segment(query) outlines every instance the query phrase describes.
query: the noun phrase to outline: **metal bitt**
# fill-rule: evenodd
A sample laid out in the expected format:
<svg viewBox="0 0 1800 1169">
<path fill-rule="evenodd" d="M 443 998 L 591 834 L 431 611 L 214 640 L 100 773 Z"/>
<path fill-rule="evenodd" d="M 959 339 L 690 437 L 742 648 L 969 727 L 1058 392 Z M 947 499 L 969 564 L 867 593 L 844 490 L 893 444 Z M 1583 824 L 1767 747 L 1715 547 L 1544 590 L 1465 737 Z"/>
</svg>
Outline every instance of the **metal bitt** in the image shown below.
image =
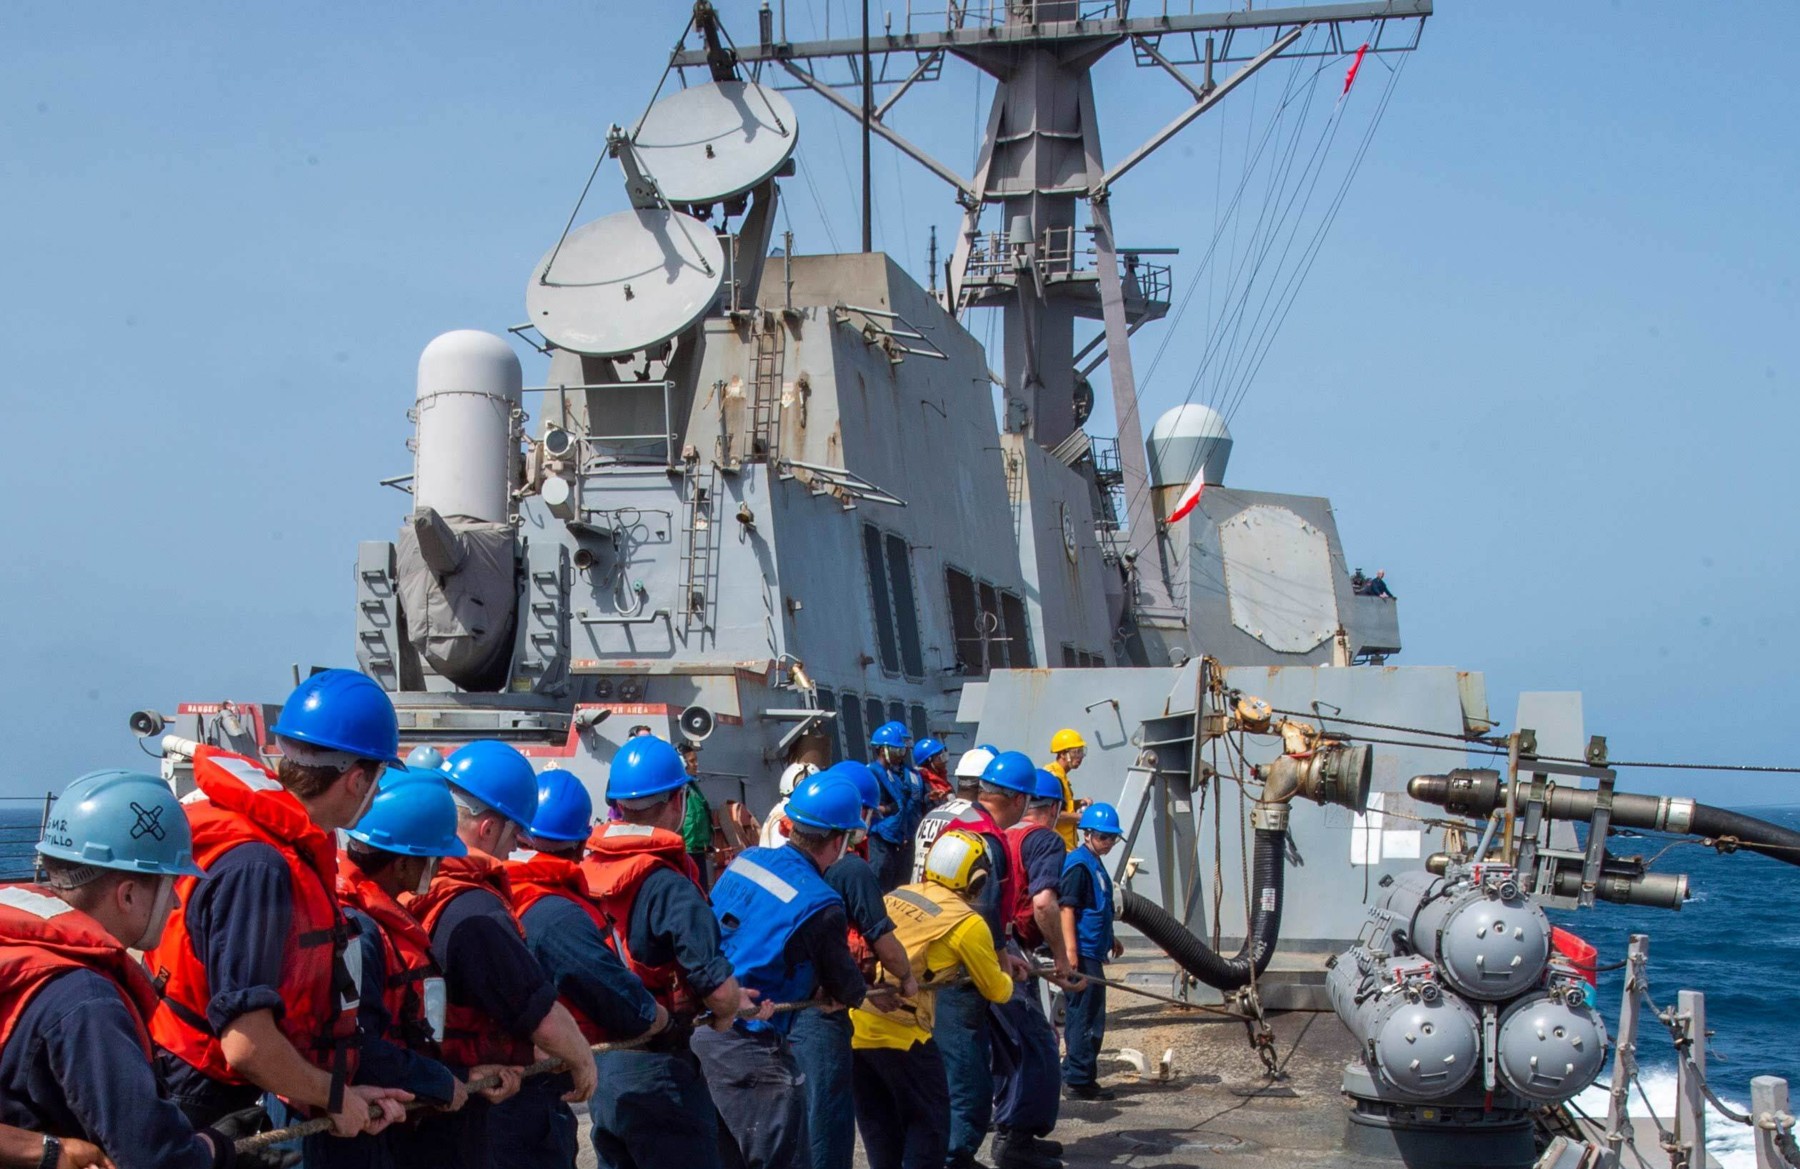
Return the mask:
<svg viewBox="0 0 1800 1169">
<path fill-rule="evenodd" d="M 1789 1111 L 1789 1094 L 1787 1080 L 1773 1076 L 1758 1076 L 1751 1080 L 1752 1123 L 1754 1127 L 1754 1147 L 1758 1169 L 1790 1169 L 1796 1157 L 1793 1134 L 1796 1119 Z"/>
<path fill-rule="evenodd" d="M 1674 1169 L 1705 1169 L 1706 1033 L 1704 994 L 1697 991 L 1684 990 L 1679 992 L 1674 1024 L 1684 1035 L 1678 1052 L 1676 1109 L 1674 1135 L 1676 1147 L 1673 1158 Z"/>
<path fill-rule="evenodd" d="M 1604 1139 L 1608 1150 L 1608 1164 L 1617 1167 L 1629 1128 L 1628 1099 L 1630 1086 L 1637 1073 L 1636 1037 L 1649 943 L 1648 935 L 1632 934 L 1629 939 L 1609 1099 L 1608 1113 Z"/>
</svg>

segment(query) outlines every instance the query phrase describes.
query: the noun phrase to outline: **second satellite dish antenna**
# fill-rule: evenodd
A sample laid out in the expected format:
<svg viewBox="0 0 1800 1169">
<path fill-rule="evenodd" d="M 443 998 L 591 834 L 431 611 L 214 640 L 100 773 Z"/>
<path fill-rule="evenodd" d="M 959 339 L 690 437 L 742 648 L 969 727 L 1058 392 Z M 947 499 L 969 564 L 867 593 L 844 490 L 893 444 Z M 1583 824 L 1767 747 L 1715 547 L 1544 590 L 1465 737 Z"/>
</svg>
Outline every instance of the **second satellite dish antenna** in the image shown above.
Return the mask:
<svg viewBox="0 0 1800 1169">
<path fill-rule="evenodd" d="M 702 316 L 717 297 L 723 278 L 723 251 L 712 229 L 686 214 L 662 209 L 641 209 L 613 214 L 575 228 L 538 264 L 528 284 L 526 302 L 532 324 L 553 344 L 576 353 L 606 356 L 637 352 L 672 338 Z"/>
<path fill-rule="evenodd" d="M 657 102 L 647 111 L 631 137 L 639 160 L 671 204 L 707 204 L 748 191 L 776 173 L 794 152 L 797 142 L 797 124 L 793 107 L 780 92 L 749 82 L 723 81 L 689 87 Z"/>
</svg>

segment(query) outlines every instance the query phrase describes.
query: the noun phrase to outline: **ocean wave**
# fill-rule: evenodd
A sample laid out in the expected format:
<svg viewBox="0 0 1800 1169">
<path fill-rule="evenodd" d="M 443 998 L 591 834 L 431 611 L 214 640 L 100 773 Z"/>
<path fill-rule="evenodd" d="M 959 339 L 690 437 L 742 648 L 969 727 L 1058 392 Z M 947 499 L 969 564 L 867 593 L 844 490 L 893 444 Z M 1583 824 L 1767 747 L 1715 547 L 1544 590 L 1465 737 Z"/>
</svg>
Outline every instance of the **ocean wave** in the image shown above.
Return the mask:
<svg viewBox="0 0 1800 1169">
<path fill-rule="evenodd" d="M 1756 1169 L 1753 1132 L 1749 1127 L 1731 1120 L 1720 1113 L 1709 1102 L 1706 1107 L 1707 1152 L 1725 1169 Z M 1628 1110 L 1632 1115 L 1641 1115 L 1645 1096 L 1665 1128 L 1671 1127 L 1676 1108 L 1678 1079 L 1674 1070 L 1640 1069 L 1639 1077 L 1643 1098 L 1634 1090 L 1629 1097 Z M 1610 1087 L 1597 1081 L 1572 1101 L 1580 1111 L 1601 1121 L 1606 1117 L 1610 1102 Z M 1748 1113 L 1748 1105 L 1723 1093 L 1717 1093 L 1727 1106 L 1741 1113 Z M 1654 1149 L 1645 1149 L 1646 1159 L 1653 1164 L 1662 1164 Z"/>
</svg>

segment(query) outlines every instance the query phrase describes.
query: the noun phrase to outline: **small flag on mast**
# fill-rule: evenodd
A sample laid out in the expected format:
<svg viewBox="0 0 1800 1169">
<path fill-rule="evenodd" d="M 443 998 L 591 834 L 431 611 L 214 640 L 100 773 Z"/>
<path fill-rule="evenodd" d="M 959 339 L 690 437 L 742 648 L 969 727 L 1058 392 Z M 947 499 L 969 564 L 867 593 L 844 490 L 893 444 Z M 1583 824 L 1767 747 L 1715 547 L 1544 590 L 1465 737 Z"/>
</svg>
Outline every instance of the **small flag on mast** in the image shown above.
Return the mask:
<svg viewBox="0 0 1800 1169">
<path fill-rule="evenodd" d="M 1369 48 L 1369 43 L 1365 42 L 1357 50 L 1347 71 L 1340 100 L 1349 93 L 1364 57 Z"/>
<path fill-rule="evenodd" d="M 1202 496 L 1205 485 L 1205 469 L 1203 465 L 1197 472 L 1192 482 L 1183 493 L 1168 518 L 1167 524 L 1172 525 L 1178 522 L 1197 506 Z"/>
</svg>

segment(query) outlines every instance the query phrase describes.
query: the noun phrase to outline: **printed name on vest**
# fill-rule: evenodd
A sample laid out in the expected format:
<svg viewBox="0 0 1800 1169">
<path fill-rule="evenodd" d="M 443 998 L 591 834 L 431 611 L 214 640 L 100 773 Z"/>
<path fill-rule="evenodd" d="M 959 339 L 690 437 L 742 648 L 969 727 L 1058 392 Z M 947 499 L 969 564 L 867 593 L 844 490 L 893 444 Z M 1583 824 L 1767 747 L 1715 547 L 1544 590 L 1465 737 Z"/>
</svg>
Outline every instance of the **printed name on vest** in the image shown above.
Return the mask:
<svg viewBox="0 0 1800 1169">
<path fill-rule="evenodd" d="M 916 891 L 904 888 L 898 888 L 887 894 L 918 909 L 929 916 L 941 915 L 942 907 Z"/>
</svg>

